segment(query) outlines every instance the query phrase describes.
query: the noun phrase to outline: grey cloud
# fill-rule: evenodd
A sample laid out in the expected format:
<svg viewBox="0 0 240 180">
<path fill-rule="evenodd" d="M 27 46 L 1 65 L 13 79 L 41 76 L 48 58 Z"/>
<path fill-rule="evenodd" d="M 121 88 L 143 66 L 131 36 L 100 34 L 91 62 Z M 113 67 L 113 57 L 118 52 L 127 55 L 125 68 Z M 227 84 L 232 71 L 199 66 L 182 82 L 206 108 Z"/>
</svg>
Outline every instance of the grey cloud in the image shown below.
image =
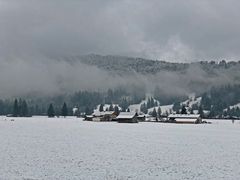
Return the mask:
<svg viewBox="0 0 240 180">
<path fill-rule="evenodd" d="M 163 72 L 153 77 L 146 77 L 138 74 L 128 77 L 113 77 L 101 70 L 78 63 L 73 65 L 61 60 L 57 62 L 50 57 L 64 57 L 87 54 L 91 53 L 134 56 L 177 62 L 203 60 L 219 60 L 224 58 L 228 60 L 239 60 L 240 33 L 239 10 L 240 2 L 236 0 L 203 0 L 199 1 L 181 0 L 150 0 L 64 0 L 0 0 L 0 82 L 1 86 L 0 96 L 12 95 L 17 96 L 32 92 L 46 94 L 72 92 L 79 89 L 90 89 L 101 90 L 106 88 L 113 88 L 120 84 L 143 84 L 149 91 L 153 91 L 155 84 L 160 84 L 161 89 L 168 94 L 185 94 L 193 92 L 195 88 L 188 85 L 193 81 L 205 85 L 214 83 L 219 84 L 232 81 L 231 71 L 225 76 L 220 73 L 216 78 L 207 79 L 206 74 L 197 68 L 189 69 L 185 76 L 168 72 Z"/>
<path fill-rule="evenodd" d="M 92 53 L 125 55 L 146 57 L 156 59 L 162 59 L 172 61 L 191 61 L 203 59 L 236 59 L 239 57 L 240 35 L 239 10 L 240 2 L 236 0 L 206 0 L 198 1 L 182 0 L 184 1 L 172 0 L 167 1 L 161 0 L 124 0 L 120 1 L 112 0 L 91 0 L 87 1 L 81 0 L 15 0 L 0 0 L 0 50 L 1 56 L 6 56 L 36 54 L 67 55 L 86 54 Z"/>
<path fill-rule="evenodd" d="M 97 91 L 105 91 L 109 88 L 115 88 L 121 86 L 126 87 L 133 86 L 139 87 L 139 85 L 144 89 L 146 80 L 145 80 L 144 76 L 139 75 L 123 76 L 115 76 L 111 74 L 96 67 L 87 65 L 82 63 L 78 61 L 74 62 L 69 62 L 62 59 L 50 59 L 34 57 L 34 61 L 32 60 L 33 56 L 29 59 L 25 58 L 15 58 L 14 60 L 8 61 L 4 60 L 0 61 L 0 82 L 1 86 L 0 91 L 0 96 L 1 98 L 25 96 L 31 95 L 42 96 L 49 96 L 61 94 L 68 94 L 73 93 L 80 90 Z"/>
</svg>

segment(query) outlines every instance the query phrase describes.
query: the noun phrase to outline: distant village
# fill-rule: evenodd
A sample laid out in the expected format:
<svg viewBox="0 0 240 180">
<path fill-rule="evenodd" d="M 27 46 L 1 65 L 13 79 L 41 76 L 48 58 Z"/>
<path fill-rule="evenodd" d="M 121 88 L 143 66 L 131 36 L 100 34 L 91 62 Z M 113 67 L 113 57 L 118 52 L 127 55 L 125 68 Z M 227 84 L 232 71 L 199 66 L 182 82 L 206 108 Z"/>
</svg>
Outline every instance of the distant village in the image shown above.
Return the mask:
<svg viewBox="0 0 240 180">
<path fill-rule="evenodd" d="M 85 121 L 100 122 L 107 122 L 114 121 L 120 123 L 127 123 L 150 122 L 173 123 L 187 123 L 198 124 L 203 123 L 200 111 L 190 111 L 189 107 L 189 102 L 185 102 L 181 105 L 181 109 L 177 111 L 173 111 L 173 105 L 167 106 L 160 106 L 160 102 L 151 97 L 143 101 L 139 104 L 135 104 L 131 105 L 124 111 L 118 104 L 99 104 L 92 112 L 90 111 L 81 112 L 78 106 L 76 106 L 72 109 L 68 108 L 66 103 L 64 102 L 61 108 L 60 112 L 56 112 L 54 108 L 53 104 L 50 104 L 47 110 L 47 114 L 46 114 L 49 118 L 60 117 L 75 116 L 79 118 L 83 118 Z M 31 117 L 28 106 L 26 101 L 21 99 L 19 100 L 15 99 L 13 106 L 13 113 L 6 116 L 11 117 Z M 199 99 L 196 99 L 194 101 L 198 103 Z"/>
<path fill-rule="evenodd" d="M 90 115 L 85 115 L 84 118 L 85 121 L 102 122 L 115 121 L 121 123 L 129 123 L 148 122 L 152 122 L 173 123 L 189 123 L 194 124 L 207 123 L 204 121 L 202 121 L 200 114 L 191 114 L 187 113 L 187 110 L 185 106 L 183 106 L 181 111 L 180 114 L 172 113 L 174 114 L 162 114 L 160 106 L 157 111 L 154 107 L 153 111 L 149 114 L 145 114 L 137 109 L 134 111 L 130 111 L 129 107 L 127 111 L 128 112 L 122 112 L 118 110 L 121 108 L 116 105 L 112 110 L 111 104 L 109 108 L 104 109 L 103 105 L 99 105 L 98 107 L 99 109 L 94 110 L 94 112 Z M 77 115 L 76 112 L 78 112 L 76 106 L 73 110 L 74 114 Z"/>
<path fill-rule="evenodd" d="M 217 109 L 216 106 L 207 107 L 209 104 L 208 96 L 196 97 L 195 94 L 189 95 L 188 99 L 176 102 L 172 104 L 166 105 L 165 104 L 161 105 L 160 101 L 156 99 L 152 95 L 148 94 L 142 99 L 128 104 L 127 99 L 123 99 L 122 103 L 119 104 L 111 103 L 113 98 L 104 99 L 105 103 L 101 104 L 102 100 L 95 97 L 100 97 L 100 94 L 92 94 L 83 92 L 85 96 L 81 96 L 80 100 L 85 100 L 86 103 L 82 103 L 80 106 L 75 103 L 67 104 L 65 101 L 63 104 L 59 103 L 52 103 L 42 106 L 42 108 L 36 104 L 35 106 L 29 105 L 27 101 L 23 99 L 17 99 L 12 103 L 4 103 L 0 101 L 0 111 L 8 110 L 0 114 L 10 117 L 21 117 L 42 116 L 47 116 L 50 118 L 59 117 L 74 116 L 83 118 L 85 121 L 100 122 L 108 122 L 113 121 L 121 123 L 155 122 L 164 123 L 189 123 L 194 124 L 207 123 L 204 119 L 214 118 L 219 119 L 239 119 L 239 104 L 223 109 L 222 113 L 219 113 L 221 108 Z M 71 98 L 75 101 L 80 99 Z M 237 113 L 231 115 L 233 111 Z M 91 108 L 87 105 L 92 104 Z M 13 112 L 10 114 L 5 112 Z M 96 99 L 99 99 L 97 104 Z M 107 99 L 109 103 L 106 103 Z"/>
</svg>

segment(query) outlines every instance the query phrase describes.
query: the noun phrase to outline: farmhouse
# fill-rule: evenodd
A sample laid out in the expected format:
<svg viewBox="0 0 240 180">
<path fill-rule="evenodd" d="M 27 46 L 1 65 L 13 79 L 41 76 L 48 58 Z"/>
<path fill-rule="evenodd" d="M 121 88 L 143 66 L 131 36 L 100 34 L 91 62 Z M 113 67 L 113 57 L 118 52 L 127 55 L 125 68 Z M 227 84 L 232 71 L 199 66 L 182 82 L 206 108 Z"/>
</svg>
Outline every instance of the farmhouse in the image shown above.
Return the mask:
<svg viewBox="0 0 240 180">
<path fill-rule="evenodd" d="M 116 119 L 116 115 L 114 111 L 106 111 L 102 112 L 98 111 L 96 111 L 91 115 L 93 116 L 92 121 L 97 121 L 95 122 L 104 121 L 112 121 L 115 117 Z"/>
<path fill-rule="evenodd" d="M 170 114 L 168 117 L 168 122 L 176 123 L 180 123 L 195 124 L 202 123 L 202 120 L 199 114 Z"/>
<path fill-rule="evenodd" d="M 116 117 L 118 118 L 116 118 L 119 123 L 138 123 L 138 116 L 137 118 L 138 114 L 137 113 L 129 112 L 122 112 Z"/>
</svg>

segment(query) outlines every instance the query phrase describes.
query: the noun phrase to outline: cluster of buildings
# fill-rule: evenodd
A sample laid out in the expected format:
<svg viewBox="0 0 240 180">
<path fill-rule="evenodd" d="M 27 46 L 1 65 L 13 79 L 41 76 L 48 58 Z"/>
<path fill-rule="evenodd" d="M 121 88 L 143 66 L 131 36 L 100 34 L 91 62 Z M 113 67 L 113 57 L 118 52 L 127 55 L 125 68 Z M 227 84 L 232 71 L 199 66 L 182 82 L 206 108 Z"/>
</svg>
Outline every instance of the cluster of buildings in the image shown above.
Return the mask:
<svg viewBox="0 0 240 180">
<path fill-rule="evenodd" d="M 140 121 L 145 121 L 145 116 L 141 116 L 136 113 L 130 112 L 122 112 L 118 115 L 113 111 L 106 111 L 102 112 L 96 111 L 91 115 L 87 115 L 85 116 L 85 120 L 90 121 L 98 122 L 105 121 L 116 121 L 122 123 L 126 122 L 127 123 L 136 123 Z"/>
<path fill-rule="evenodd" d="M 97 111 L 90 115 L 85 116 L 85 120 L 88 121 L 100 122 L 103 121 L 116 121 L 120 123 L 135 123 L 147 121 L 155 121 L 167 123 L 178 123 L 193 124 L 197 124 L 202 123 L 202 120 L 199 114 L 172 114 L 168 115 L 168 117 L 159 120 L 155 118 L 149 117 L 149 115 L 141 114 L 139 114 L 135 112 L 120 112 L 120 114 L 118 115 L 113 111 L 107 111 L 101 112 Z"/>
</svg>

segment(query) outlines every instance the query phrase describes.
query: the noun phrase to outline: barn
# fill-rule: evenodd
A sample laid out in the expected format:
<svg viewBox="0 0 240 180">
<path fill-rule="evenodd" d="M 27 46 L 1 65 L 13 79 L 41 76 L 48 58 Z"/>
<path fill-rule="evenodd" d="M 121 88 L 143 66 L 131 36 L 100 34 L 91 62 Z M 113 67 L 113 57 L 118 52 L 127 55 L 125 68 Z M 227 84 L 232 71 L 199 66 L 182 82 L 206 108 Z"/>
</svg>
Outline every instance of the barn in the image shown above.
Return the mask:
<svg viewBox="0 0 240 180">
<path fill-rule="evenodd" d="M 199 114 L 170 114 L 168 117 L 168 122 L 177 123 L 195 124 L 203 123 L 202 122 L 202 120 Z"/>
<path fill-rule="evenodd" d="M 138 114 L 137 113 L 129 112 L 122 112 L 116 117 L 118 118 L 116 118 L 119 123 L 138 123 L 138 116 L 137 118 Z"/>
</svg>

